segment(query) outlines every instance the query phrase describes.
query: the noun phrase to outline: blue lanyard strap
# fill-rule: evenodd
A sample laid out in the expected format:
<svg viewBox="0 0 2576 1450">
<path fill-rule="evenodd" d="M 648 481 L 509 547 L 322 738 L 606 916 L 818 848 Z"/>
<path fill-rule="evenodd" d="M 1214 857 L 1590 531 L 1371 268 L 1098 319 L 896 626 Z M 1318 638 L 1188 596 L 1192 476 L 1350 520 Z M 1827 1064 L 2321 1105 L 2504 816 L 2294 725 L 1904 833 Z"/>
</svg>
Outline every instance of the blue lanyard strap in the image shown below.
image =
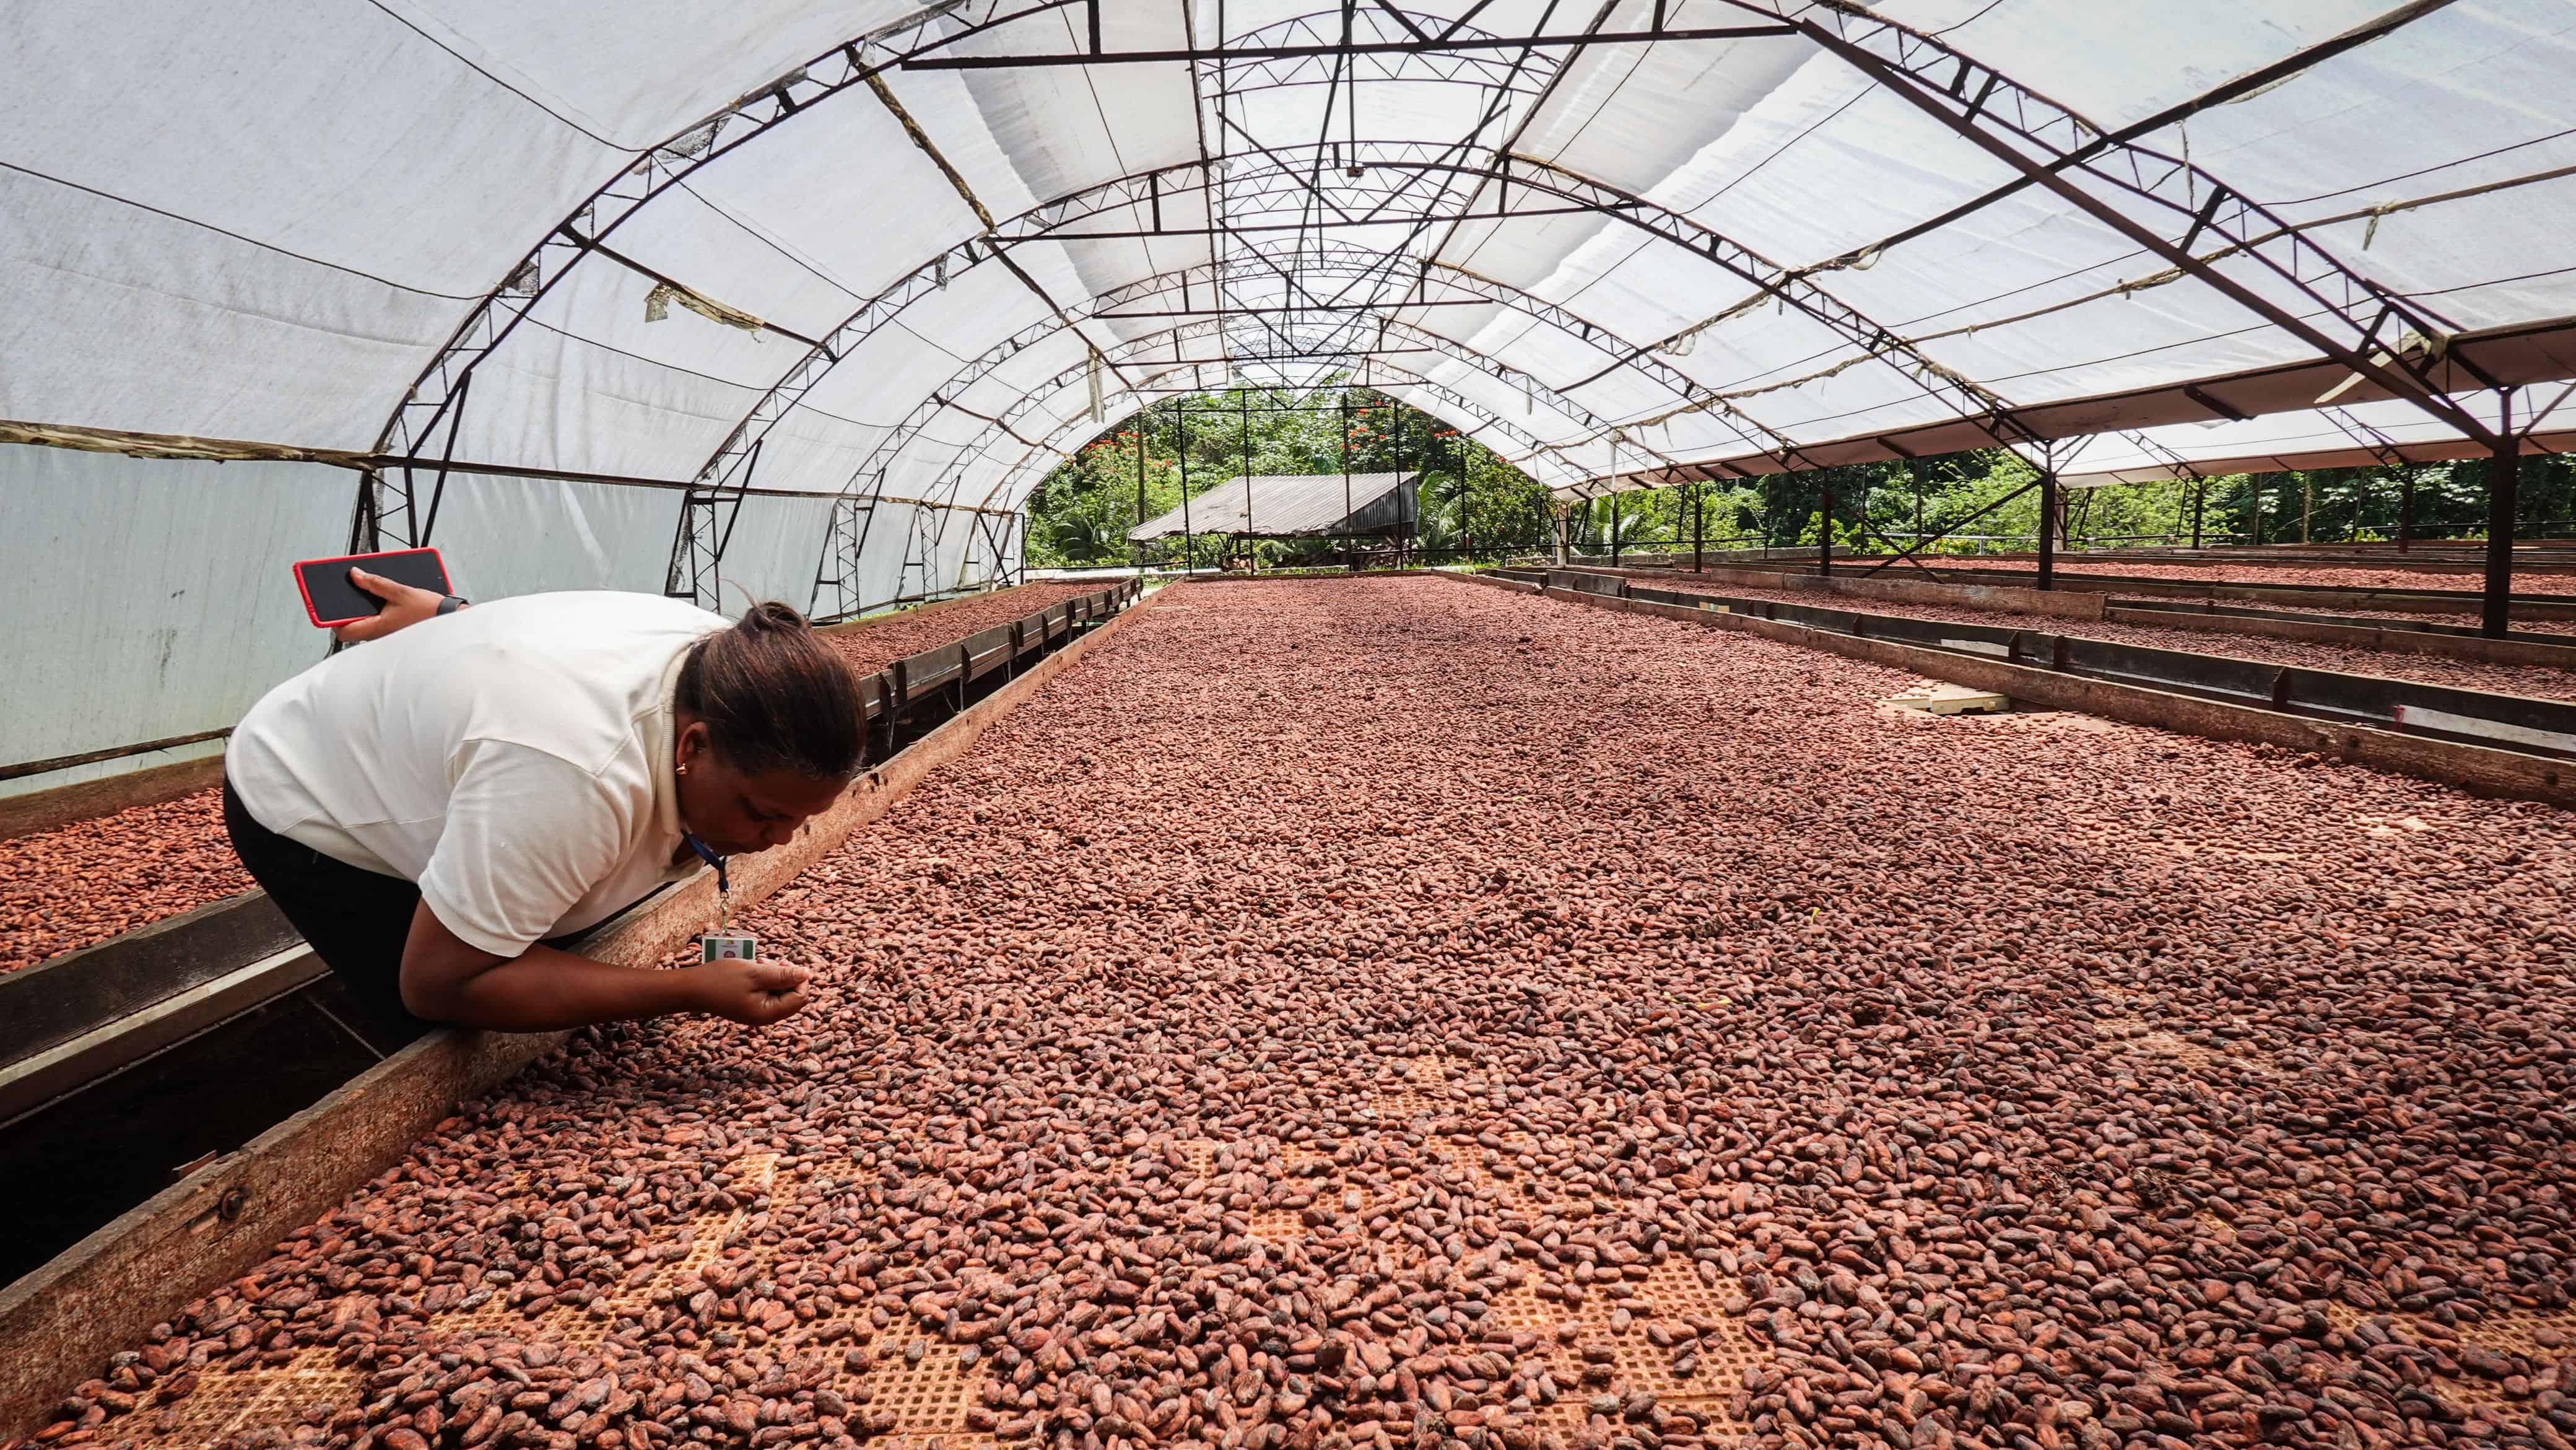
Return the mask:
<svg viewBox="0 0 2576 1450">
<path fill-rule="evenodd" d="M 729 894 L 729 882 L 727 876 L 727 857 L 716 852 L 692 833 L 683 831 L 683 840 L 702 862 L 714 870 L 718 877 L 720 894 Z"/>
</svg>

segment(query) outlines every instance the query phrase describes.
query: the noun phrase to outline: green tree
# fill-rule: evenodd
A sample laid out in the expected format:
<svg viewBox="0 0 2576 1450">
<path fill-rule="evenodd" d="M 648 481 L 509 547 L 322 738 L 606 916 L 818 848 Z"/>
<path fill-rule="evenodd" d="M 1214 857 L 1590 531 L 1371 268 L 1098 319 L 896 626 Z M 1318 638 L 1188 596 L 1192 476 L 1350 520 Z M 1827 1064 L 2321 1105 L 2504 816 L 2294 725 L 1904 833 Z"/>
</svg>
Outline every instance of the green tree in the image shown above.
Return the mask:
<svg viewBox="0 0 2576 1450">
<path fill-rule="evenodd" d="M 1420 474 L 1415 545 L 1464 555 L 1471 540 L 1478 558 L 1538 551 L 1549 539 L 1551 509 L 1545 489 L 1450 424 L 1374 389 L 1348 387 L 1347 431 L 1339 381 L 1306 391 L 1242 388 L 1167 400 L 1130 415 L 1079 448 L 1041 481 L 1028 500 L 1027 559 L 1040 568 L 1127 562 L 1137 557 L 1161 565 L 1214 558 L 1222 540 L 1163 540 L 1137 550 L 1125 537 L 1131 526 L 1180 506 L 1185 436 L 1188 492 L 1193 499 L 1247 472 L 1257 476 L 1337 473 L 1346 465 L 1354 473 L 1402 471 Z M 1335 540 L 1265 541 L 1258 549 L 1267 565 L 1324 562 L 1341 547 Z"/>
</svg>

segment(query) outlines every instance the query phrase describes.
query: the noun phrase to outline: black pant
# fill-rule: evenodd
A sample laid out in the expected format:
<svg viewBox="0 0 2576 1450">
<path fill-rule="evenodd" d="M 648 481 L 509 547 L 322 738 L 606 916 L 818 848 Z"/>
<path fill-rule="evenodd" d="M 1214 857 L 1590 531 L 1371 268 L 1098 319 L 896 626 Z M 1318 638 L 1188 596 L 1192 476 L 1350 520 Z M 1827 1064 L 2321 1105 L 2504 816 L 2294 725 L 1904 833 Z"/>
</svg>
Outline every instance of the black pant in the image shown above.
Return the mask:
<svg viewBox="0 0 2576 1450">
<path fill-rule="evenodd" d="M 265 828 L 247 812 L 227 776 L 223 792 L 224 817 L 231 844 L 246 870 L 354 997 L 385 1024 L 425 1029 L 432 1024 L 411 1015 L 403 1006 L 399 991 L 399 973 L 408 932 L 421 898 L 415 883 L 342 863 Z"/>
</svg>

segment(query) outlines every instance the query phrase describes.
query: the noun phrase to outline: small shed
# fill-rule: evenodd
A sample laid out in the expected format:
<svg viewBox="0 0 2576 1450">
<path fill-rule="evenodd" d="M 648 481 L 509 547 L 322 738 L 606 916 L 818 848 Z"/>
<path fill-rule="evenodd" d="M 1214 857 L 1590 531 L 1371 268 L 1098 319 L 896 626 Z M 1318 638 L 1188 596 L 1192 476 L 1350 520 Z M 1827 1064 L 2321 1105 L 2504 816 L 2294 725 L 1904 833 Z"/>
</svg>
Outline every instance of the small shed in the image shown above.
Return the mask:
<svg viewBox="0 0 2576 1450">
<path fill-rule="evenodd" d="M 1187 504 L 1133 527 L 1126 535 L 1131 542 L 1143 542 L 1182 535 L 1229 535 L 1278 538 L 1354 535 L 1407 535 L 1418 531 L 1420 520 L 1418 493 L 1420 475 L 1412 471 L 1343 474 L 1238 476 L 1189 499 Z"/>
</svg>

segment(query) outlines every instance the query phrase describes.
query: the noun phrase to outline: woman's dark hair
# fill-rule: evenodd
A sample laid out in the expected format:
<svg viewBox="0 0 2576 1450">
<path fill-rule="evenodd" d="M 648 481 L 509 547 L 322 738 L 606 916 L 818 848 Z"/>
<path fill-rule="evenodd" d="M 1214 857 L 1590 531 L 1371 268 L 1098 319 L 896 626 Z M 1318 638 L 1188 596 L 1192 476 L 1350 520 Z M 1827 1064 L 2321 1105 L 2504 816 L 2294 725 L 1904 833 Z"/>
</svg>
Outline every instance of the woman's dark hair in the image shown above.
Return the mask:
<svg viewBox="0 0 2576 1450">
<path fill-rule="evenodd" d="M 705 636 L 690 648 L 675 685 L 675 706 L 708 724 L 711 748 L 728 764 L 749 774 L 785 769 L 812 779 L 847 778 L 865 762 L 866 718 L 859 680 L 843 659 L 817 635 L 799 612 L 781 601 L 757 602 L 733 627 Z"/>
</svg>

